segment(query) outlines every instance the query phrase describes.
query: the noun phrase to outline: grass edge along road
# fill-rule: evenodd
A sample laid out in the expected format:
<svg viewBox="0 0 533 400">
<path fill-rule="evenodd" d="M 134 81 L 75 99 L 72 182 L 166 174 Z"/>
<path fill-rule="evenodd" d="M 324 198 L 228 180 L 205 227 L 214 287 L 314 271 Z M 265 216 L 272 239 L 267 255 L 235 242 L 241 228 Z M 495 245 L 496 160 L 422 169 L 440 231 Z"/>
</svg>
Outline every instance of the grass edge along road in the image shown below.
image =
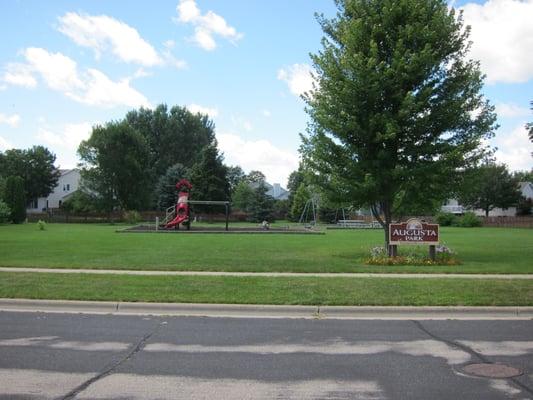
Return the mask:
<svg viewBox="0 0 533 400">
<path fill-rule="evenodd" d="M 533 306 L 533 280 L 466 279 L 431 278 L 423 279 L 327 278 L 300 277 L 296 278 L 254 277 L 141 276 L 74 274 L 17 273 L 1 272 L 0 277 L 0 298 L 19 298 L 34 299 L 153 302 L 248 304 L 297 305 L 334 305 L 417 306 Z"/>
<path fill-rule="evenodd" d="M 67 224 L 47 224 L 45 231 L 39 231 L 35 224 L 18 225 L 0 225 L 0 266 L 15 267 L 140 270 L 258 272 L 345 272 L 446 273 L 509 274 L 533 273 L 533 229 L 469 228 L 442 228 L 441 241 L 456 251 L 462 264 L 454 266 L 389 266 L 365 265 L 364 261 L 373 246 L 383 245 L 383 230 L 334 230 L 318 236 L 294 235 L 199 234 L 195 235 L 140 233 L 132 234 L 114 233 L 125 225 Z M 414 246 L 401 246 L 400 253 L 410 251 Z M 419 246 L 419 251 L 427 252 L 427 246 Z"/>
</svg>

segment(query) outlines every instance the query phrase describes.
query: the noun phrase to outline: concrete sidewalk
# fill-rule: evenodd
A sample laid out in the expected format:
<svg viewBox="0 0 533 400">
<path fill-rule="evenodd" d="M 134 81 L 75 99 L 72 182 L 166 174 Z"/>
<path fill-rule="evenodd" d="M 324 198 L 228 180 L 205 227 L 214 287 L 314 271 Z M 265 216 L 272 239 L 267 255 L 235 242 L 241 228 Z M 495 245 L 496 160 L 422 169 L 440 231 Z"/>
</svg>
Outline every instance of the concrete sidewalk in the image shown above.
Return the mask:
<svg viewBox="0 0 533 400">
<path fill-rule="evenodd" d="M 157 315 L 180 316 L 224 317 L 245 318 L 294 318 L 317 319 L 348 319 L 443 320 L 447 319 L 466 320 L 528 320 L 533 319 L 533 307 L 416 307 L 362 306 L 358 307 L 350 306 L 322 306 L 215 304 L 155 303 L 76 301 L 16 299 L 0 299 L 0 311 L 72 313 L 127 315 Z"/>
<path fill-rule="evenodd" d="M 402 278 L 406 279 L 441 278 L 476 279 L 524 279 L 528 280 L 533 279 L 533 274 L 452 274 L 434 273 L 436 274 L 422 273 L 417 274 L 411 273 L 302 273 L 280 272 L 239 272 L 205 271 L 162 271 L 128 270 L 92 269 L 67 269 L 11 267 L 0 267 L 0 272 L 11 272 L 60 273 L 89 274 L 137 275 L 144 276 L 223 276 L 246 277 L 254 276 L 259 277 L 313 277 L 330 278 L 334 277 L 353 278 Z"/>
</svg>

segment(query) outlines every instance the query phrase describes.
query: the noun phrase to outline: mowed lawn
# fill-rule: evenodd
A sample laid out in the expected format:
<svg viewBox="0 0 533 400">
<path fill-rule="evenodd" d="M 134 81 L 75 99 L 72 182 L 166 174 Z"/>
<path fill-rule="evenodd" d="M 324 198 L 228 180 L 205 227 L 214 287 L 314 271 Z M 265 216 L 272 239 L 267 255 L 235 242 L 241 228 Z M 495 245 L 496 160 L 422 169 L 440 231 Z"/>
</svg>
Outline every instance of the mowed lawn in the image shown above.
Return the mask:
<svg viewBox="0 0 533 400">
<path fill-rule="evenodd" d="M 0 225 L 0 267 L 82 268 L 149 270 L 176 270 L 280 272 L 399 272 L 472 273 L 533 273 L 533 229 L 477 228 L 441 228 L 441 241 L 456 251 L 462 263 L 456 266 L 370 266 L 363 263 L 371 247 L 383 244 L 383 230 L 328 230 L 325 235 L 247 234 L 181 234 L 115 233 L 125 226 L 96 224 L 47 224 L 45 231 L 39 231 L 36 224 Z M 400 248 L 400 253 L 407 250 Z"/>
</svg>

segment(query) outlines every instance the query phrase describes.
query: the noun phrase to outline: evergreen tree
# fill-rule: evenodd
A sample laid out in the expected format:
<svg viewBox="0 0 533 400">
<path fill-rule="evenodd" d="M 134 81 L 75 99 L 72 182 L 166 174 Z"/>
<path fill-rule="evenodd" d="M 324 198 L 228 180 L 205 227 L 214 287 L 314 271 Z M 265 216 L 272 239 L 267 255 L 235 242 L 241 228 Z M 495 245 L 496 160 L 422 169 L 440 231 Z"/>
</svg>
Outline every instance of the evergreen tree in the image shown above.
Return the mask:
<svg viewBox="0 0 533 400">
<path fill-rule="evenodd" d="M 11 176 L 6 179 L 5 198 L 5 202 L 9 208 L 11 212 L 10 219 L 13 223 L 18 224 L 24 222 L 26 218 L 26 200 L 24 188 L 24 179 L 18 176 Z"/>
<path fill-rule="evenodd" d="M 223 163 L 223 158 L 219 153 L 215 143 L 207 146 L 202 150 L 198 162 L 191 168 L 191 183 L 193 186 L 191 193 L 191 200 L 222 201 L 228 201 L 230 198 L 229 183 L 227 179 L 227 168 Z M 216 210 L 222 210 L 222 207 L 206 206 L 195 206 L 195 210 L 207 212 L 212 212 Z"/>
<path fill-rule="evenodd" d="M 252 200 L 251 205 L 249 210 L 250 214 L 250 219 L 252 222 L 256 222 L 260 223 L 264 221 L 273 222 L 274 218 L 273 214 L 274 210 L 274 203 L 275 201 L 273 197 L 266 194 L 268 190 L 264 182 L 259 182 L 258 186 L 253 192 Z"/>
<path fill-rule="evenodd" d="M 483 81 L 478 62 L 467 59 L 469 30 L 444 0 L 336 0 L 338 12 L 334 19 L 318 18 L 324 32 L 321 52 L 312 56 L 316 81 L 314 90 L 304 96 L 311 119 L 307 135 L 303 137 L 302 151 L 305 163 L 316 183 L 328 193 L 328 197 L 335 202 L 370 207 L 375 217 L 383 225 L 385 242 L 388 246 L 388 226 L 405 204 L 412 205 L 445 199 L 457 181 L 457 171 L 474 163 L 483 157 L 482 139 L 492 137 L 496 118 L 493 107 L 481 95 Z"/>
<path fill-rule="evenodd" d="M 177 196 L 176 184 L 182 179 L 190 179 L 190 170 L 179 163 L 177 163 L 167 169 L 166 173 L 162 176 L 160 178 L 157 184 L 155 194 L 156 192 L 157 204 L 159 210 L 164 210 L 169 207 L 176 204 Z"/>
</svg>

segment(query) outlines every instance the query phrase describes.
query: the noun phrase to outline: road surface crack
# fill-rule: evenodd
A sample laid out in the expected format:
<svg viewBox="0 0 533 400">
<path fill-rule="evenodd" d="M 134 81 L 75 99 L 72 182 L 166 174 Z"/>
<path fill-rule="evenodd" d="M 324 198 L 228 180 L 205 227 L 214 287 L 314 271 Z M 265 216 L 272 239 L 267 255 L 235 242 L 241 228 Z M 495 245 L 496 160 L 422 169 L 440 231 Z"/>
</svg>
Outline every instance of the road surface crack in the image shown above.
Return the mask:
<svg viewBox="0 0 533 400">
<path fill-rule="evenodd" d="M 442 342 L 453 347 L 458 348 L 470 354 L 470 355 L 484 363 L 493 364 L 493 362 L 482 354 L 467 346 L 457 342 L 440 337 L 434 334 L 427 329 L 421 322 L 416 320 L 412 320 L 416 327 L 423 332 L 435 340 Z M 515 377 L 506 378 L 523 390 L 533 396 L 533 389 L 521 382 Z"/>
<path fill-rule="evenodd" d="M 86 389 L 91 385 L 96 382 L 108 376 L 114 372 L 118 367 L 125 363 L 132 358 L 138 353 L 143 350 L 146 345 L 147 341 L 155 334 L 163 324 L 165 323 L 161 322 L 150 332 L 143 336 L 137 343 L 124 357 L 117 361 L 113 363 L 95 376 L 89 379 L 78 386 L 64 396 L 58 399 L 61 400 L 70 400 L 74 399 L 77 395 Z"/>
</svg>

